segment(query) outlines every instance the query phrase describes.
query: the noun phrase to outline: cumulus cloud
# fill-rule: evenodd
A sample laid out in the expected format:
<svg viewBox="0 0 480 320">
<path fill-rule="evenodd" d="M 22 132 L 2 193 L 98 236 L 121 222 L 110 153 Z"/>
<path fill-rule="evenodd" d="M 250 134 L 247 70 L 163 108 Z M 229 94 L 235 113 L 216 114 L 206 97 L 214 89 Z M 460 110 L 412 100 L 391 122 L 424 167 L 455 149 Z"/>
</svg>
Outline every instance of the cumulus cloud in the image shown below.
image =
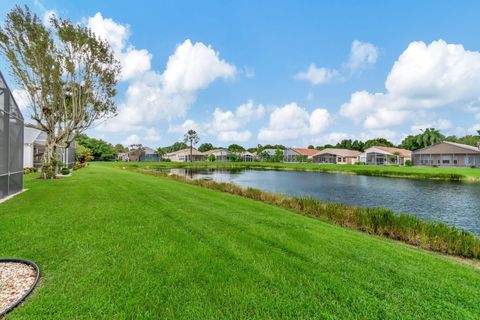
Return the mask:
<svg viewBox="0 0 480 320">
<path fill-rule="evenodd" d="M 304 80 L 309 81 L 312 85 L 317 85 L 329 82 L 338 75 L 338 71 L 322 67 L 318 67 L 314 64 L 310 64 L 309 69 L 308 67 L 307 71 L 300 72 L 295 75 L 295 79 L 300 80 Z"/>
<path fill-rule="evenodd" d="M 133 135 L 129 135 L 126 139 L 122 141 L 122 145 L 128 146 L 134 144 L 139 144 L 140 142 L 140 137 L 136 134 L 131 134 Z"/>
<path fill-rule="evenodd" d="M 248 102 L 239 106 L 233 111 L 229 110 L 225 111 L 220 108 L 216 108 L 213 113 L 210 121 L 205 126 L 208 133 L 216 136 L 219 141 L 242 142 L 248 141 L 252 135 L 250 131 L 243 128 L 252 121 L 262 119 L 266 108 L 262 105 L 255 105 L 253 101 L 249 100 Z"/>
<path fill-rule="evenodd" d="M 98 126 L 97 130 L 108 132 L 139 131 L 157 125 L 162 121 L 168 121 L 185 116 L 187 111 L 196 100 L 197 94 L 200 90 L 207 88 L 212 82 L 218 79 L 230 79 L 236 76 L 237 70 L 235 66 L 220 58 L 219 53 L 210 46 L 200 42 L 194 43 L 188 39 L 177 46 L 174 52 L 170 56 L 162 73 L 151 69 L 151 63 L 152 55 L 145 49 L 138 50 L 129 42 L 130 32 L 129 26 L 120 24 L 108 18 L 104 18 L 100 12 L 87 19 L 87 24 L 97 36 L 104 39 L 110 43 L 115 54 L 122 64 L 122 79 L 129 84 L 124 98 L 119 104 L 118 116 L 105 122 Z"/>
<path fill-rule="evenodd" d="M 121 62 L 122 69 L 121 80 L 128 80 L 134 77 L 139 76 L 150 69 L 152 56 L 147 50 L 143 49 L 139 50 L 129 43 L 128 44 L 128 39 L 130 36 L 130 30 L 128 25 L 119 24 L 109 18 L 104 18 L 100 12 L 97 12 L 94 16 L 87 19 L 87 26 L 100 38 L 108 42 L 111 46 L 116 58 Z"/>
<path fill-rule="evenodd" d="M 156 129 L 152 127 L 145 130 L 145 135 L 144 140 L 151 142 L 157 142 L 161 140 L 161 136 L 160 135 Z"/>
<path fill-rule="evenodd" d="M 269 123 L 266 128 L 261 128 L 258 135 L 258 139 L 261 141 L 275 141 L 290 140 L 309 135 L 317 134 L 325 130 L 329 125 L 331 118 L 328 110 L 319 108 L 313 111 L 310 115 L 307 110 L 299 106 L 294 102 L 293 102 L 282 107 L 276 107 L 270 115 Z"/>
<path fill-rule="evenodd" d="M 347 65 L 348 68 L 353 71 L 363 68 L 368 65 L 374 64 L 376 62 L 378 54 L 378 49 L 373 44 L 361 42 L 355 39 L 352 43 L 350 55 Z"/>
<path fill-rule="evenodd" d="M 376 62 L 378 54 L 378 49 L 372 43 L 366 43 L 356 40 L 355 39 L 352 43 L 350 54 L 348 62 L 344 63 L 341 70 L 318 67 L 314 63 L 310 64 L 307 70 L 298 73 L 293 77 L 298 80 L 304 80 L 308 81 L 313 85 L 318 85 L 327 83 L 338 78 L 346 78 L 350 75 L 346 74 L 349 70 L 350 74 L 364 68 L 365 66 L 373 64 Z"/>
<path fill-rule="evenodd" d="M 480 87 L 480 52 L 466 51 L 462 45 L 454 44 L 449 44 L 442 40 L 438 40 L 428 44 L 421 42 L 412 42 L 396 61 L 385 82 L 386 93 L 370 93 L 366 91 L 359 91 L 352 94 L 349 102 L 341 105 L 340 114 L 357 122 L 362 122 L 365 128 L 378 129 L 401 125 L 408 121 L 418 121 L 416 116 L 419 110 L 449 107 L 455 108 L 459 105 L 468 103 L 473 100 L 478 100 Z M 437 123 L 445 127 L 447 123 Z"/>
<path fill-rule="evenodd" d="M 199 131 L 199 127 L 197 123 L 193 120 L 189 119 L 187 120 L 185 120 L 182 124 L 178 125 L 170 125 L 168 129 L 168 132 L 175 133 L 185 134 L 188 130 L 192 130 Z"/>
</svg>

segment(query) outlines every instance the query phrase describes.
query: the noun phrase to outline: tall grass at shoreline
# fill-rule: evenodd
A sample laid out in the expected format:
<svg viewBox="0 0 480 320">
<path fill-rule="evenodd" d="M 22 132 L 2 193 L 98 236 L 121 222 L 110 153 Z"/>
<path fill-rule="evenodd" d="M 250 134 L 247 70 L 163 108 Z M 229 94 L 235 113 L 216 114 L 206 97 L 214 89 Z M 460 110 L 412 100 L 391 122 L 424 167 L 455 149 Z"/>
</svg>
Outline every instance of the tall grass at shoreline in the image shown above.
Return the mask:
<svg viewBox="0 0 480 320">
<path fill-rule="evenodd" d="M 429 222 L 408 214 L 395 214 L 391 209 L 377 208 L 362 208 L 333 203 L 325 203 L 309 197 L 291 197 L 280 194 L 267 192 L 253 188 L 245 188 L 229 183 L 222 183 L 209 180 L 187 178 L 183 176 L 168 174 L 162 171 L 147 169 L 136 169 L 140 172 L 151 175 L 166 177 L 185 183 L 232 194 L 267 203 L 307 215 L 316 217 L 338 225 L 400 241 L 432 251 L 469 258 L 480 259 L 480 238 L 464 230 L 438 222 Z"/>
</svg>

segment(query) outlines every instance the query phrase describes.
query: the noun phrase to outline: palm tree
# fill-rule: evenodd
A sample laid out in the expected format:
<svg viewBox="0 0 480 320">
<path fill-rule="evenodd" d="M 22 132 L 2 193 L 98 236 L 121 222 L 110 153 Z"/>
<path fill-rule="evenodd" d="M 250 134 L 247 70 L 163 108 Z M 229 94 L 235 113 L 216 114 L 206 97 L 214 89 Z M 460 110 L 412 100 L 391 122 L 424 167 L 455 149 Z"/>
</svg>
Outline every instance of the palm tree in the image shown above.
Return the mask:
<svg viewBox="0 0 480 320">
<path fill-rule="evenodd" d="M 434 144 L 439 143 L 443 141 L 445 137 L 436 129 L 432 128 L 428 128 L 424 130 L 421 130 L 422 133 L 417 136 L 417 144 L 422 148 L 427 147 Z"/>
<path fill-rule="evenodd" d="M 194 161 L 193 160 L 193 145 L 198 143 L 200 140 L 200 139 L 196 131 L 194 130 L 188 130 L 188 131 L 184 136 L 184 143 L 189 144 L 190 146 L 190 162 Z"/>
</svg>

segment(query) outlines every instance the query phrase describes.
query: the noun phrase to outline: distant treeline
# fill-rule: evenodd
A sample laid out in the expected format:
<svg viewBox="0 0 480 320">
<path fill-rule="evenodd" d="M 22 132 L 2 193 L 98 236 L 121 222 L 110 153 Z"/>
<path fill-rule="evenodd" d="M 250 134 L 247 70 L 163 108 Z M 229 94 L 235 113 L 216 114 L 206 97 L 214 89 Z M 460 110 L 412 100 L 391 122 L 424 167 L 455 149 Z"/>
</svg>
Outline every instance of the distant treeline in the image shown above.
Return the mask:
<svg viewBox="0 0 480 320">
<path fill-rule="evenodd" d="M 370 139 L 366 141 L 347 139 L 341 141 L 334 145 L 328 144 L 319 146 L 309 145 L 307 148 L 321 150 L 327 148 L 339 148 L 355 150 L 362 152 L 373 146 L 397 147 L 413 151 L 444 141 L 450 141 L 475 146 L 480 146 L 480 129 L 477 135 L 466 135 L 462 137 L 452 136 L 446 136 L 436 129 L 432 128 L 428 128 L 415 135 L 410 135 L 404 138 L 400 144 L 396 145 L 390 141 L 384 138 L 380 138 Z M 80 146 L 81 150 L 77 150 L 77 156 L 82 153 L 89 152 L 95 161 L 108 161 L 115 160 L 119 152 L 127 152 L 129 148 L 119 144 L 113 145 L 101 139 L 91 138 L 84 134 L 80 134 L 77 138 L 77 146 Z M 245 151 L 261 154 L 265 149 L 284 150 L 287 146 L 279 144 L 272 145 L 270 144 L 263 145 L 259 144 L 255 147 L 246 148 L 238 144 L 232 144 L 227 147 L 215 146 L 210 143 L 202 143 L 198 148 L 199 152 L 204 152 L 215 149 L 226 149 L 233 153 Z M 187 144 L 183 142 L 177 142 L 169 146 L 160 147 L 155 150 L 159 154 L 164 154 L 188 148 Z"/>
</svg>

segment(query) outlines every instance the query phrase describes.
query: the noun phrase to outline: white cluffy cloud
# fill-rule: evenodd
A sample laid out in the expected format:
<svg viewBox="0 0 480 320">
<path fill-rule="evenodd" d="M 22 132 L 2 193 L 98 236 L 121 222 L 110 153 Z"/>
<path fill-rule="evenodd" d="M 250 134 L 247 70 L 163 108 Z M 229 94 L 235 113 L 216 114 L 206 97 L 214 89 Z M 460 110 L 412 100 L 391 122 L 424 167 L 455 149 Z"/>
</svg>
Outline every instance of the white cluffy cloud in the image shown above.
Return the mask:
<svg viewBox="0 0 480 320">
<path fill-rule="evenodd" d="M 178 45 L 173 53 L 169 58 L 162 73 L 151 69 L 151 61 L 152 55 L 145 49 L 138 50 L 128 41 L 130 34 L 129 27 L 118 23 L 98 13 L 87 19 L 88 25 L 96 35 L 106 40 L 110 43 L 115 54 L 122 64 L 122 80 L 127 81 L 128 87 L 124 98 L 119 105 L 118 116 L 99 126 L 96 130 L 112 132 L 123 132 L 144 130 L 148 139 L 157 136 L 149 134 L 147 130 L 162 121 L 169 121 L 176 118 L 184 117 L 187 111 L 196 99 L 198 91 L 204 89 L 217 79 L 231 79 L 238 73 L 236 67 L 223 60 L 213 48 L 200 42 L 194 43 L 188 39 Z"/>
<path fill-rule="evenodd" d="M 127 42 L 130 35 L 129 26 L 119 24 L 109 18 L 104 18 L 101 13 L 97 12 L 93 17 L 89 17 L 87 21 L 87 26 L 99 37 L 104 40 L 108 41 L 113 51 L 115 56 L 119 61 L 122 67 L 121 80 L 128 80 L 141 75 L 150 69 L 152 56 L 148 51 L 144 49 L 139 50 Z"/>
<path fill-rule="evenodd" d="M 310 82 L 311 84 L 316 85 L 327 83 L 337 78 L 340 78 L 347 70 L 351 73 L 355 72 L 364 68 L 365 66 L 373 64 L 376 62 L 378 54 L 378 49 L 373 44 L 361 42 L 355 39 L 352 43 L 350 54 L 348 62 L 343 65 L 343 70 L 339 70 L 322 67 L 318 67 L 313 63 L 309 65 L 308 70 L 297 73 L 294 78 L 298 80 L 305 80 Z"/>
<path fill-rule="evenodd" d="M 317 85 L 329 82 L 330 81 L 339 74 L 338 71 L 322 67 L 318 67 L 312 63 L 306 71 L 300 72 L 295 75 L 295 79 L 300 80 L 304 80 L 309 81 L 312 85 Z"/>
<path fill-rule="evenodd" d="M 262 105 L 255 106 L 252 100 L 249 100 L 248 102 L 237 107 L 235 111 L 224 111 L 220 108 L 216 108 L 213 113 L 212 118 L 205 126 L 207 132 L 216 136 L 219 141 L 226 142 L 244 142 L 250 140 L 252 135 L 251 131 L 245 128 L 245 126 L 254 120 L 258 120 L 262 118 L 266 108 Z"/>
<path fill-rule="evenodd" d="M 310 115 L 306 109 L 304 109 L 293 102 L 282 107 L 276 107 L 270 115 L 269 123 L 266 128 L 261 128 L 258 135 L 258 140 L 268 142 L 277 141 L 297 139 L 297 138 L 316 134 L 323 132 L 330 125 L 331 117 L 328 110 L 319 108 L 314 110 Z"/>
<path fill-rule="evenodd" d="M 427 45 L 423 42 L 412 42 L 396 61 L 385 82 L 386 93 L 372 93 L 365 91 L 357 91 L 351 95 L 350 101 L 341 106 L 340 114 L 362 124 L 366 129 L 382 129 L 397 126 L 409 121 L 418 123 L 423 110 L 445 107 L 455 108 L 459 105 L 466 104 L 479 98 L 480 86 L 480 52 L 468 51 L 462 45 L 454 44 L 449 44 L 442 40 L 437 40 Z M 437 119 L 432 123 L 439 127 L 448 128 L 452 125 L 441 119 Z"/>
<path fill-rule="evenodd" d="M 368 65 L 374 64 L 376 62 L 378 55 L 378 49 L 373 44 L 369 43 L 365 43 L 355 40 L 352 43 L 350 55 L 349 60 L 346 66 L 353 71 L 360 69 Z"/>
</svg>

